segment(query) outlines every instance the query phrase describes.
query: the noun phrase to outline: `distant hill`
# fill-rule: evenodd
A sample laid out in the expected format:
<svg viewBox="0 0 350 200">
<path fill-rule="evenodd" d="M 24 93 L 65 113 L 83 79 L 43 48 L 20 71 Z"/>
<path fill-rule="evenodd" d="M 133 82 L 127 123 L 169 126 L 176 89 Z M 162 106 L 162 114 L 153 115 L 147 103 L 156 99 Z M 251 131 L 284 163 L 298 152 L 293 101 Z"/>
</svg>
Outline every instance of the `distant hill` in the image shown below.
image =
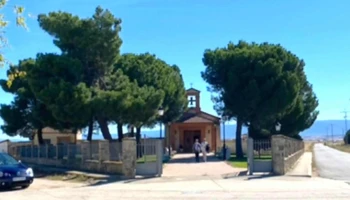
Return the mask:
<svg viewBox="0 0 350 200">
<path fill-rule="evenodd" d="M 331 126 L 333 123 L 333 139 L 336 140 L 343 139 L 344 134 L 345 124 L 344 120 L 317 120 L 310 128 L 301 133 L 301 136 L 306 140 L 326 139 L 327 137 L 327 129 L 328 131 L 328 139 L 331 140 L 332 135 Z M 225 127 L 225 133 L 226 139 L 235 139 L 235 137 L 236 125 L 232 124 L 226 124 Z M 146 136 L 148 138 L 155 138 L 159 137 L 159 130 L 153 130 L 149 131 L 142 131 L 142 137 Z M 102 139 L 102 135 L 94 135 L 93 138 L 98 139 Z M 247 133 L 247 128 L 243 127 L 242 133 Z M 112 138 L 117 138 L 117 134 L 112 134 Z M 223 132 L 222 130 L 221 138 L 223 138 Z"/>
<path fill-rule="evenodd" d="M 314 125 L 300 134 L 306 140 L 322 140 L 327 139 L 331 140 L 332 136 L 332 124 L 333 126 L 333 140 L 342 140 L 343 136 L 344 136 L 345 124 L 344 120 L 318 120 L 313 124 Z M 234 139 L 235 135 L 236 125 L 230 124 L 226 124 L 225 131 L 226 139 Z M 142 137 L 155 138 L 159 137 L 159 130 L 143 130 L 142 133 Z M 0 141 L 7 139 L 9 139 L 12 141 L 26 141 L 27 139 L 19 137 L 9 137 L 5 135 L 0 134 Z M 93 139 L 103 139 L 102 134 L 98 135 L 93 135 Z M 247 129 L 248 128 L 244 127 L 242 133 L 247 133 Z M 113 132 L 112 137 L 117 139 L 117 134 Z M 223 131 L 220 137 L 223 138 Z M 86 135 L 85 137 L 84 139 L 86 139 Z"/>
</svg>

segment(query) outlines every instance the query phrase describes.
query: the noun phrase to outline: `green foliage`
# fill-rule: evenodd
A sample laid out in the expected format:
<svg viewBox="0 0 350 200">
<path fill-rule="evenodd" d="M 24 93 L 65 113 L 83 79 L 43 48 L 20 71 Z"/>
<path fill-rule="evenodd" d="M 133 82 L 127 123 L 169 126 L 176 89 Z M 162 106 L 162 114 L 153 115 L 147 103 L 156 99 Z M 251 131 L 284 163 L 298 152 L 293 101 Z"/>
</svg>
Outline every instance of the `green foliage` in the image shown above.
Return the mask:
<svg viewBox="0 0 350 200">
<path fill-rule="evenodd" d="M 103 87 L 103 77 L 108 74 L 113 70 L 113 66 L 119 57 L 119 49 L 122 43 L 122 42 L 119 36 L 121 20 L 117 18 L 108 10 L 104 10 L 100 7 L 97 7 L 94 14 L 91 18 L 83 19 L 66 12 L 52 12 L 47 15 L 39 15 L 38 19 L 40 27 L 54 38 L 54 44 L 61 50 L 63 54 L 80 60 L 83 66 L 84 81 L 88 87 L 93 86 Z"/>
<path fill-rule="evenodd" d="M 82 75 L 77 80 L 79 84 L 69 80 L 55 85 L 56 89 L 60 88 L 65 92 L 50 94 L 48 90 L 43 96 L 54 99 L 58 98 L 61 103 L 52 101 L 49 108 L 56 109 L 55 116 L 58 117 L 58 112 L 63 109 L 66 113 L 60 117 L 77 122 L 84 122 L 88 119 L 98 119 L 103 135 L 110 138 L 110 134 L 107 126 L 111 116 L 112 111 L 120 107 L 115 107 L 121 99 L 125 98 L 120 92 L 109 88 L 108 84 L 113 84 L 109 80 L 116 79 L 112 76 L 120 76 L 112 73 L 115 64 L 119 56 L 119 49 L 122 43 L 119 36 L 121 20 L 113 16 L 108 10 L 104 10 L 100 7 L 97 7 L 94 14 L 91 18 L 83 19 L 66 12 L 52 12 L 47 15 L 39 15 L 38 19 L 40 27 L 48 33 L 54 38 L 54 44 L 61 50 L 63 55 L 79 61 L 81 66 L 79 73 Z M 82 118 L 73 116 L 80 116 L 80 114 L 75 115 L 74 112 L 86 107 Z M 67 106 L 63 105 L 64 99 L 68 100 L 72 98 L 71 104 Z M 66 80 L 65 74 L 60 74 L 57 78 Z M 105 98 L 102 101 L 101 97 Z"/>
<path fill-rule="evenodd" d="M 45 104 L 52 112 L 53 115 L 56 119 L 65 123 L 71 123 L 78 128 L 87 125 L 91 111 L 90 105 L 91 97 L 91 92 L 84 83 L 80 82 L 82 74 L 82 67 L 79 60 L 73 59 L 67 56 L 64 56 L 52 54 L 37 54 L 36 63 L 30 66 L 27 71 L 27 77 L 32 90 L 38 100 Z"/>
<path fill-rule="evenodd" d="M 152 126 L 159 117 L 156 113 L 161 105 L 164 110 L 164 114 L 161 119 L 164 122 L 171 122 L 179 118 L 186 108 L 187 102 L 183 80 L 179 68 L 176 66 L 171 66 L 166 63 L 155 56 L 147 53 L 139 55 L 131 54 L 124 54 L 115 66 L 115 70 L 122 70 L 125 75 L 140 88 L 134 90 L 134 101 L 135 105 L 131 107 L 135 110 L 131 112 L 129 118 L 132 125 L 140 126 L 143 125 Z M 140 108 L 144 112 L 136 114 Z"/>
<path fill-rule="evenodd" d="M 344 143 L 346 144 L 350 144 L 350 130 L 348 130 L 345 135 L 344 138 Z"/>
<path fill-rule="evenodd" d="M 5 124 L 1 126 L 1 130 L 5 133 L 10 136 L 15 136 L 19 135 L 23 137 L 29 137 L 33 134 L 34 130 L 34 126 L 30 123 L 28 123 L 29 117 L 27 112 L 22 112 L 28 107 L 22 102 L 20 101 L 23 99 L 16 98 L 10 105 L 6 105 L 4 104 L 0 105 L 0 115 L 2 119 L 3 119 Z"/>
<path fill-rule="evenodd" d="M 307 129 L 312 126 L 316 119 L 319 113 L 316 109 L 318 105 L 318 101 L 316 96 L 312 90 L 312 86 L 306 81 L 305 81 L 303 89 L 301 90 L 296 103 L 292 110 L 288 113 L 284 115 L 279 117 L 278 120 L 281 124 L 281 131 L 282 133 L 291 137 L 298 137 L 299 133 Z"/>
<path fill-rule="evenodd" d="M 4 14 L 0 14 L 0 49 L 2 49 L 8 45 L 8 41 L 6 35 L 5 37 L 5 33 L 4 29 L 9 25 L 9 21 L 7 21 Z M 16 5 L 14 7 L 15 19 L 16 25 L 24 28 L 28 28 L 27 27 L 25 20 L 24 11 L 25 11 L 24 7 Z M 0 0 L 0 9 L 2 10 L 8 7 L 8 0 Z M 6 62 L 5 56 L 1 53 L 0 54 L 0 67 L 4 65 Z M 9 77 L 8 81 L 9 83 L 8 82 L 9 86 L 14 77 L 15 76 L 18 76 L 18 74 L 13 74 L 15 75 L 13 77 Z"/>
<path fill-rule="evenodd" d="M 7 135 L 13 136 L 20 135 L 24 137 L 30 137 L 37 130 L 44 128 L 48 126 L 58 129 L 63 129 L 71 127 L 70 123 L 66 123 L 56 120 L 53 116 L 51 112 L 46 105 L 35 96 L 32 90 L 29 85 L 29 79 L 26 75 L 25 77 L 18 78 L 13 81 L 11 87 L 8 87 L 7 80 L 0 80 L 0 83 L 3 90 L 12 94 L 16 96 L 10 105 L 1 105 L 0 110 L 0 115 L 5 123 L 1 128 Z M 14 71 L 28 71 L 31 67 L 35 65 L 35 61 L 31 59 L 27 59 L 19 62 L 18 66 L 11 66 L 7 73 L 10 74 Z"/>
<path fill-rule="evenodd" d="M 6 20 L 4 14 L 0 14 L 0 50 L 7 47 L 8 43 L 7 37 L 5 35 L 6 32 L 4 31 L 9 24 L 9 21 Z M 27 29 L 27 27 L 24 14 L 25 9 L 21 6 L 15 5 L 14 7 L 15 19 L 16 25 L 23 28 Z M 14 80 L 14 79 L 25 76 L 25 73 L 16 70 L 9 74 L 8 73 L 7 85 L 9 88 Z M 2 52 L 0 52 L 0 67 L 4 66 L 4 64 L 8 64 L 7 60 Z M 8 0 L 0 0 L 0 9 L 4 9 L 9 6 L 8 5 Z"/>
<path fill-rule="evenodd" d="M 205 51 L 203 61 L 207 68 L 202 74 L 203 78 L 212 86 L 212 90 L 216 92 L 220 92 L 221 99 L 232 116 L 242 116 L 245 122 L 258 125 L 270 116 L 287 111 L 295 102 L 300 86 L 296 72 L 300 63 L 299 59 L 279 45 L 272 45 L 267 43 L 259 44 L 254 43 L 250 44 L 241 41 L 236 45 L 231 43 L 225 48 Z"/>
<path fill-rule="evenodd" d="M 156 121 L 171 122 L 180 117 L 187 105 L 183 80 L 179 68 L 168 64 L 155 56 L 147 53 L 138 55 L 131 54 L 119 55 L 119 49 L 122 43 L 119 36 L 121 20 L 115 17 L 107 10 L 97 7 L 94 15 L 90 18 L 82 19 L 67 12 L 52 12 L 46 15 L 40 15 L 38 19 L 40 27 L 53 37 L 55 45 L 61 50 L 61 54 L 39 53 L 34 60 L 27 60 L 25 64 L 20 64 L 20 68 L 11 68 L 10 74 L 14 74 L 14 78 L 9 88 L 4 81 L 4 89 L 9 92 L 16 93 L 23 100 L 29 100 L 36 105 L 27 109 L 28 115 L 33 116 L 40 121 L 42 126 L 49 126 L 53 128 L 68 128 L 77 129 L 89 126 L 92 133 L 97 123 L 105 139 L 111 139 L 107 123 L 114 122 L 121 124 L 127 124 L 138 127 L 154 125 Z M 21 115 L 24 108 L 17 108 L 23 104 L 19 101 L 10 106 L 3 106 L 4 114 L 10 121 L 12 116 L 26 118 Z M 160 119 L 157 111 L 160 107 L 164 107 L 165 113 Z M 13 127 L 22 127 L 20 123 L 26 123 L 30 120 L 13 122 Z M 17 88 L 24 79 L 26 84 L 23 91 Z M 30 125 L 37 126 L 34 121 L 30 121 Z M 18 72 L 23 73 L 23 76 L 17 77 Z M 10 126 L 6 128 L 10 130 Z"/>
<path fill-rule="evenodd" d="M 230 117 L 242 120 L 243 123 L 249 126 L 249 133 L 251 137 L 262 137 L 270 135 L 273 131 L 270 127 L 274 127 L 277 121 L 281 121 L 286 126 L 284 129 L 294 135 L 311 126 L 319 113 L 314 111 L 318 104 L 316 97 L 313 93 L 311 87 L 307 82 L 304 72 L 304 62 L 281 46 L 267 43 L 258 44 L 240 41 L 236 44 L 230 43 L 226 47 L 213 50 L 206 50 L 204 54 L 203 62 L 207 68 L 202 73 L 203 78 L 210 86 L 210 91 L 217 94 L 213 99 L 216 104 L 215 108 L 217 112 Z"/>
</svg>

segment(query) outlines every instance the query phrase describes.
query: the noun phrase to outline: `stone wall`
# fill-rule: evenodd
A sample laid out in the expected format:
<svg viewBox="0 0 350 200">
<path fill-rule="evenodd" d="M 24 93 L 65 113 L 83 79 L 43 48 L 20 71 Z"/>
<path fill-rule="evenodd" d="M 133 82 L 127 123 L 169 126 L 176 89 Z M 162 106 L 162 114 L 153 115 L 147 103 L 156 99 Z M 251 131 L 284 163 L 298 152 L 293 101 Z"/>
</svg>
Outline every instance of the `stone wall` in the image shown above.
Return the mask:
<svg viewBox="0 0 350 200">
<path fill-rule="evenodd" d="M 120 161 L 110 161 L 110 142 L 102 140 L 103 141 L 93 142 L 98 144 L 98 159 L 91 159 L 91 143 L 87 141 L 82 141 L 79 147 L 81 152 L 81 156 L 67 156 L 61 157 L 57 156 L 53 157 L 48 156 L 49 153 L 46 153 L 44 157 L 40 156 L 36 157 L 33 156 L 33 147 L 23 147 L 25 151 L 31 151 L 31 153 L 25 153 L 26 157 L 21 154 L 18 154 L 18 148 L 21 148 L 16 145 L 12 148 L 12 152 L 10 152 L 15 158 L 29 164 L 43 165 L 47 166 L 65 168 L 79 170 L 118 175 L 122 175 L 128 178 L 135 178 L 136 162 L 136 142 L 134 138 L 125 138 L 122 143 L 122 154 L 123 159 Z M 48 147 L 43 149 L 49 149 Z"/>
<path fill-rule="evenodd" d="M 272 151 L 272 162 L 273 170 L 274 174 L 279 175 L 283 175 L 289 171 L 295 164 L 304 152 L 304 142 L 302 141 L 291 138 L 281 135 L 275 135 L 273 136 L 272 137 L 272 145 L 271 143 Z"/>
</svg>

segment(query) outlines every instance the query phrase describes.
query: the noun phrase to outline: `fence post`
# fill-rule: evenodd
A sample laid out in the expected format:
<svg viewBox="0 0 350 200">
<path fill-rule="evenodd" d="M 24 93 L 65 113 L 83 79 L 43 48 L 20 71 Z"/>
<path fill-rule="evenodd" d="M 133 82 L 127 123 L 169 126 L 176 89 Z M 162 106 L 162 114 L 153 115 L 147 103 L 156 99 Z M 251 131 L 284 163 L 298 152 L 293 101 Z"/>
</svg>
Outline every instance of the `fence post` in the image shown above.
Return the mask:
<svg viewBox="0 0 350 200">
<path fill-rule="evenodd" d="M 135 178 L 136 174 L 136 156 L 137 158 L 136 151 L 136 142 L 135 138 L 123 138 L 122 145 L 122 163 L 123 173 L 126 178 Z"/>
<path fill-rule="evenodd" d="M 273 135 L 271 140 L 272 156 L 272 161 L 273 173 L 277 175 L 284 175 L 285 173 L 285 165 L 284 160 L 286 151 L 285 153 L 286 138 L 282 135 Z"/>
<path fill-rule="evenodd" d="M 254 171 L 254 142 L 253 138 L 248 138 L 247 145 L 247 153 L 248 157 L 247 155 L 248 163 L 248 171 L 249 175 L 253 175 Z"/>
</svg>

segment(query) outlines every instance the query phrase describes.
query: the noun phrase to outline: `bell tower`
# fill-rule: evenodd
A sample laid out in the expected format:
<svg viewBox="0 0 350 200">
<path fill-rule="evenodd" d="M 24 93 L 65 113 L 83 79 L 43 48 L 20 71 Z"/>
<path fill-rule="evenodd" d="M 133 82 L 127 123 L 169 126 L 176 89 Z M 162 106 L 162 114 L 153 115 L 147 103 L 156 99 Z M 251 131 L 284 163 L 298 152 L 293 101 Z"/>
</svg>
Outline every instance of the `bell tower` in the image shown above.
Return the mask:
<svg viewBox="0 0 350 200">
<path fill-rule="evenodd" d="M 200 103 L 200 91 L 195 89 L 191 87 L 191 88 L 186 91 L 188 103 L 188 107 L 190 110 L 194 110 L 197 113 L 201 112 Z"/>
</svg>

